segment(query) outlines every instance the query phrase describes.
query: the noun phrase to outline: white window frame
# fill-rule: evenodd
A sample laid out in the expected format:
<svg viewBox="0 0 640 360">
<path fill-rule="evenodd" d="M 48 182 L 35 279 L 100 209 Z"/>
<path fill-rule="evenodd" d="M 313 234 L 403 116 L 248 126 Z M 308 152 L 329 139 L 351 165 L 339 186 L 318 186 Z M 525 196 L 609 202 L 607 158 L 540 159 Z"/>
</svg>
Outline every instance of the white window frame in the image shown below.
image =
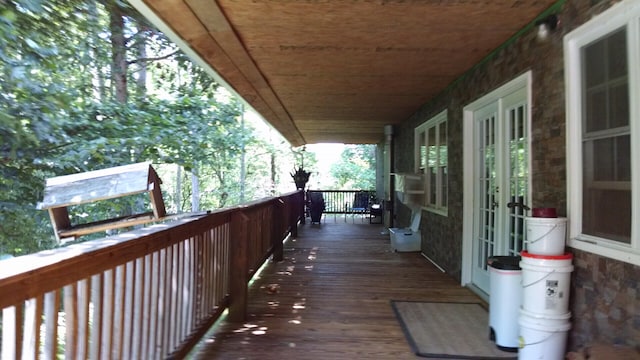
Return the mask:
<svg viewBox="0 0 640 360">
<path fill-rule="evenodd" d="M 440 125 L 444 123 L 447 130 L 446 139 L 446 144 L 437 144 L 438 146 L 445 145 L 448 153 L 448 140 L 450 136 L 448 128 L 448 113 L 446 109 L 439 113 L 414 129 L 414 156 L 415 162 L 414 171 L 424 177 L 424 195 L 423 208 L 428 211 L 444 216 L 448 216 L 448 193 L 443 201 L 443 192 L 448 190 L 449 167 L 448 160 L 448 154 L 446 164 L 447 174 L 447 183 L 443 185 L 443 180 L 440 172 L 436 174 L 435 195 L 436 203 L 432 204 L 429 202 L 432 196 L 430 175 L 427 172 L 427 164 L 422 164 L 421 150 L 420 146 L 422 142 L 428 146 L 427 135 L 430 129 L 435 129 L 436 137 L 440 142 Z M 438 151 L 435 159 L 437 165 L 440 163 L 440 151 Z"/>
<path fill-rule="evenodd" d="M 566 95 L 567 157 L 567 185 L 569 228 L 568 235 L 568 246 L 640 266 L 640 102 L 631 100 L 640 97 L 640 15 L 640 2 L 633 0 L 627 0 L 613 6 L 566 35 L 564 39 L 564 60 Z M 631 140 L 631 190 L 632 196 L 631 243 L 627 244 L 594 236 L 582 234 L 583 185 L 582 132 L 582 72 L 581 49 L 596 40 L 608 35 L 626 26 L 627 31 L 628 77 L 630 104 L 630 117 L 629 121 Z"/>
</svg>

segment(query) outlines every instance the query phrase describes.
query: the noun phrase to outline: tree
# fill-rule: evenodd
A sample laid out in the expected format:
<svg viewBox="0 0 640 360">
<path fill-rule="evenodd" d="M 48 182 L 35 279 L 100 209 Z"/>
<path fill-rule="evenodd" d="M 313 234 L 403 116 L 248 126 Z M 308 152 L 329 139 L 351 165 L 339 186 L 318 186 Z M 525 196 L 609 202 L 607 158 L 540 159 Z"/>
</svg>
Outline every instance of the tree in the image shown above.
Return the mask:
<svg viewBox="0 0 640 360">
<path fill-rule="evenodd" d="M 336 179 L 338 188 L 347 190 L 362 189 L 368 190 L 375 189 L 376 182 L 375 176 L 376 172 L 375 165 L 375 145 L 346 145 L 341 155 L 341 160 L 331 167 L 331 174 Z"/>
<path fill-rule="evenodd" d="M 202 69 L 196 66 L 173 44 L 128 5 L 118 0 L 100 2 L 93 0 L 0 0 L 0 103 L 0 222 L 0 253 L 23 254 L 56 246 L 47 213 L 34 208 L 41 197 L 45 178 L 144 161 L 181 165 L 185 170 L 180 176 L 192 176 L 201 191 L 199 195 L 187 181 L 183 181 L 178 199 L 188 199 L 194 193 L 203 208 L 211 209 L 239 203 L 242 191 L 239 182 L 241 167 L 240 154 L 243 147 L 249 160 L 246 166 L 247 187 L 244 191 L 248 199 L 271 193 L 276 177 L 273 172 L 280 157 L 288 155 L 253 135 L 254 128 L 240 124 L 239 102 L 223 92 L 218 84 Z M 73 223 L 89 222 L 132 213 L 145 204 L 139 199 L 120 199 L 110 202 L 96 203 L 70 209 Z M 185 200 L 176 211 L 189 210 Z"/>
</svg>

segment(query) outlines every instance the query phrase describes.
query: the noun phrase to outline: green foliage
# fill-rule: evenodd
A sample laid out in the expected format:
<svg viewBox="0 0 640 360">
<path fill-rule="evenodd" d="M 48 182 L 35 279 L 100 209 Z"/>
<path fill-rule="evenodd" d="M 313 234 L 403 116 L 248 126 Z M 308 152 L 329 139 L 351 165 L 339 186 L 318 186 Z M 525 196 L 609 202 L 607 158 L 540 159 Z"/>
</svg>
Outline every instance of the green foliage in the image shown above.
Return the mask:
<svg viewBox="0 0 640 360">
<path fill-rule="evenodd" d="M 348 190 L 363 189 L 375 189 L 376 184 L 375 173 L 376 175 L 375 162 L 375 145 L 347 145 L 342 153 L 340 161 L 334 164 L 331 168 L 331 174 L 336 180 L 338 189 Z"/>
<path fill-rule="evenodd" d="M 263 185 L 277 180 L 273 174 L 276 156 L 285 156 L 281 148 L 266 146 L 264 141 L 256 137 L 251 126 L 240 121 L 242 107 L 237 101 L 222 93 L 218 84 L 201 69 L 196 66 L 172 43 L 125 3 L 115 0 L 100 2 L 92 0 L 4 0 L 0 10 L 0 162 L 0 254 L 20 255 L 57 246 L 47 213 L 34 208 L 42 198 L 44 180 L 51 177 L 144 161 L 184 166 L 182 187 L 178 190 L 175 171 L 164 174 L 170 178 L 163 187 L 166 199 L 173 200 L 180 194 L 183 204 L 170 210 L 189 211 L 188 200 L 192 192 L 188 178 L 197 173 L 201 183 L 200 202 L 205 210 L 239 203 L 242 189 L 239 183 L 241 150 L 247 153 L 247 183 L 255 185 L 244 189 L 247 200 L 268 194 L 272 187 Z M 149 207 L 144 198 L 126 198 L 69 208 L 72 223 L 78 224 L 130 214 Z M 111 78 L 115 51 L 124 51 L 130 95 L 127 102 L 117 101 Z M 127 37 L 123 48 L 114 49 L 109 31 L 121 31 Z M 123 18 L 121 30 L 110 28 L 109 11 L 115 11 Z M 136 82 L 140 78 L 146 78 L 146 82 Z"/>
</svg>

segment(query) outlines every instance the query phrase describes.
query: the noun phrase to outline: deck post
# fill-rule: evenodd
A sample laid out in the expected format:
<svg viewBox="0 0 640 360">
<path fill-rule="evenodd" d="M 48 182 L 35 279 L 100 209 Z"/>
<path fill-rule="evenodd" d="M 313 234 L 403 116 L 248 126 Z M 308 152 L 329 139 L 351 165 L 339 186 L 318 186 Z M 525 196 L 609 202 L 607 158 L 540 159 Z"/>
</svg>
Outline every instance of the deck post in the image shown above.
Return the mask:
<svg viewBox="0 0 640 360">
<path fill-rule="evenodd" d="M 231 265 L 229 289 L 230 295 L 229 320 L 233 322 L 241 322 L 246 320 L 248 297 L 248 229 L 249 219 L 242 211 L 237 211 L 232 214 L 231 219 L 230 266 Z"/>
<path fill-rule="evenodd" d="M 288 215 L 285 210 L 285 204 L 282 198 L 278 198 L 274 203 L 273 209 L 272 230 L 271 236 L 272 240 L 273 254 L 273 261 L 278 262 L 283 261 L 283 235 L 284 237 L 286 227 L 282 225 L 287 221 Z"/>
<path fill-rule="evenodd" d="M 298 234 L 298 220 L 302 224 L 304 224 L 304 205 L 304 191 L 299 191 L 297 196 L 294 198 L 292 198 L 291 211 L 288 215 L 288 225 L 290 228 L 292 238 L 297 238 Z"/>
</svg>

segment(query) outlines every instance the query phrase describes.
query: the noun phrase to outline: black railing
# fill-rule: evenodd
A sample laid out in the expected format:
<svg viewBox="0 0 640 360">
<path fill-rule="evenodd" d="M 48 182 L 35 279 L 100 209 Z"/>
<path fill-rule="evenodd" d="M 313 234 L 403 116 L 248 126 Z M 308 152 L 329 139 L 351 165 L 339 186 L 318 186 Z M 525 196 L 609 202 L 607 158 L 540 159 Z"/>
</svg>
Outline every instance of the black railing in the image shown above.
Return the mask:
<svg viewBox="0 0 640 360">
<path fill-rule="evenodd" d="M 315 199 L 323 198 L 324 204 L 324 214 L 332 214 L 336 215 L 340 214 L 349 215 L 364 215 L 369 214 L 372 205 L 377 203 L 376 196 L 376 192 L 372 190 L 309 190 L 307 193 L 307 207 L 312 206 L 311 202 Z"/>
</svg>

